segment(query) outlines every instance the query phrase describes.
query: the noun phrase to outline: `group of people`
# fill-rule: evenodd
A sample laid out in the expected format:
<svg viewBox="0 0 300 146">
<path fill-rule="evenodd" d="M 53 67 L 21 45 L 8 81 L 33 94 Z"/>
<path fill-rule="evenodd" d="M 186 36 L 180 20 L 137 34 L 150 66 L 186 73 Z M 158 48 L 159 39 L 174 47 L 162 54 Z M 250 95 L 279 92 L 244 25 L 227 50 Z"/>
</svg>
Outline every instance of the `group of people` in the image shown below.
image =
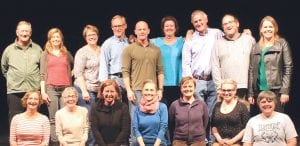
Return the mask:
<svg viewBox="0 0 300 146">
<path fill-rule="evenodd" d="M 278 35 L 278 25 L 273 17 L 267 16 L 262 19 L 259 26 L 260 40 L 256 43 L 249 30 L 242 33 L 239 30 L 240 22 L 233 14 L 225 14 L 221 22 L 223 30 L 208 27 L 208 16 L 204 11 L 196 10 L 191 13 L 191 19 L 194 29 L 188 31 L 185 37 L 177 36 L 179 26 L 177 20 L 172 16 L 166 16 L 161 21 L 161 28 L 164 36 L 149 39 L 150 29 L 146 21 L 137 21 L 134 31 L 135 37 L 127 37 L 125 33 L 127 28 L 126 17 L 119 15 L 114 16 L 111 21 L 111 28 L 114 34 L 100 46 L 98 45 L 99 31 L 96 26 L 86 25 L 82 32 L 87 44 L 78 50 L 73 58 L 65 45 L 62 31 L 58 28 L 53 28 L 49 30 L 44 50 L 31 40 L 32 29 L 30 22 L 22 21 L 18 23 L 16 31 L 17 39 L 3 51 L 1 61 L 2 72 L 7 81 L 7 100 L 9 109 L 10 139 L 10 145 L 41 145 L 82 146 L 86 145 L 111 146 L 129 145 L 152 146 L 204 146 L 208 143 L 214 146 L 230 146 L 241 145 L 248 146 L 265 145 L 280 146 L 284 145 L 295 146 L 297 134 L 292 121 L 284 112 L 284 106 L 289 100 L 290 85 L 293 66 L 291 50 L 286 40 Z M 39 107 L 43 102 L 48 106 L 49 118 L 38 112 Z"/>
</svg>

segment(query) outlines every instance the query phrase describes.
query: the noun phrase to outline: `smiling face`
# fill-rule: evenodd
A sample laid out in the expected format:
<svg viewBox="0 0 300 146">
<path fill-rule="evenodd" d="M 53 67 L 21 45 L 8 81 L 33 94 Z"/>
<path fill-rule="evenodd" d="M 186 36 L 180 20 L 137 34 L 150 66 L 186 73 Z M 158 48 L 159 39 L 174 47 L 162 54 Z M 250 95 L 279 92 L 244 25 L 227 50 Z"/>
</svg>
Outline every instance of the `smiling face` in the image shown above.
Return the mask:
<svg viewBox="0 0 300 146">
<path fill-rule="evenodd" d="M 63 99 L 64 103 L 67 108 L 72 108 L 76 106 L 78 99 L 76 92 L 77 91 L 71 90 L 68 90 L 64 91 L 63 95 Z"/>
<path fill-rule="evenodd" d="M 194 96 L 195 89 L 195 85 L 193 81 L 192 80 L 188 80 L 184 82 L 180 87 L 181 93 L 183 96 L 183 97 L 187 98 L 190 98 Z"/>
<path fill-rule="evenodd" d="M 50 43 L 51 43 L 53 47 L 57 48 L 61 48 L 60 47 L 62 43 L 62 35 L 61 37 L 60 33 L 57 32 L 53 34 L 50 39 Z"/>
<path fill-rule="evenodd" d="M 222 20 L 222 25 L 225 35 L 229 37 L 230 38 L 231 38 L 235 35 L 239 33 L 238 31 L 239 27 L 239 23 L 233 16 L 229 15 L 225 15 Z"/>
<path fill-rule="evenodd" d="M 197 12 L 193 14 L 192 15 L 192 19 L 191 21 L 194 27 L 197 31 L 201 33 L 205 33 L 207 31 L 208 25 L 208 20 L 206 15 L 201 12 Z"/>
<path fill-rule="evenodd" d="M 102 93 L 103 97 L 105 106 L 106 105 L 112 105 L 117 98 L 118 96 L 118 91 L 117 93 L 116 89 L 114 85 L 110 85 L 105 87 L 104 88 Z"/>
<path fill-rule="evenodd" d="M 171 20 L 167 20 L 166 22 L 165 20 L 163 27 L 163 31 L 166 37 L 167 36 L 175 36 L 176 31 L 176 27 L 175 22 Z"/>
<path fill-rule="evenodd" d="M 113 33 L 116 37 L 121 38 L 125 37 L 125 30 L 127 29 L 127 25 L 124 17 L 119 16 L 115 16 L 112 20 L 111 22 L 111 26 L 113 31 Z"/>
<path fill-rule="evenodd" d="M 233 84 L 225 83 L 226 84 L 222 84 L 221 91 L 221 96 L 222 100 L 228 103 L 232 101 L 236 96 L 236 89 L 234 85 Z"/>
<path fill-rule="evenodd" d="M 38 93 L 34 92 L 30 94 L 29 95 L 27 98 L 26 104 L 27 110 L 37 110 L 40 104 L 40 97 Z"/>
<path fill-rule="evenodd" d="M 259 107 L 263 115 L 267 117 L 271 116 L 275 109 L 275 104 L 274 100 L 271 100 L 267 98 L 263 98 L 263 99 L 259 101 Z"/>
<path fill-rule="evenodd" d="M 87 43 L 87 44 L 92 45 L 97 45 L 98 40 L 98 36 L 96 32 L 92 30 L 88 30 L 87 29 L 85 38 Z"/>
<path fill-rule="evenodd" d="M 24 23 L 20 24 L 17 27 L 16 33 L 18 42 L 20 42 L 20 44 L 28 44 L 30 42 L 30 38 L 32 34 L 32 32 L 31 25 Z"/>
<path fill-rule="evenodd" d="M 151 101 L 157 96 L 157 92 L 155 84 L 151 82 L 147 83 L 146 83 L 143 88 L 142 91 L 143 98 L 147 100 L 147 101 Z"/>
<path fill-rule="evenodd" d="M 274 38 L 275 34 L 275 30 L 274 25 L 271 23 L 272 22 L 267 20 L 263 22 L 260 29 L 260 33 L 264 38 L 265 39 L 270 40 Z"/>
</svg>

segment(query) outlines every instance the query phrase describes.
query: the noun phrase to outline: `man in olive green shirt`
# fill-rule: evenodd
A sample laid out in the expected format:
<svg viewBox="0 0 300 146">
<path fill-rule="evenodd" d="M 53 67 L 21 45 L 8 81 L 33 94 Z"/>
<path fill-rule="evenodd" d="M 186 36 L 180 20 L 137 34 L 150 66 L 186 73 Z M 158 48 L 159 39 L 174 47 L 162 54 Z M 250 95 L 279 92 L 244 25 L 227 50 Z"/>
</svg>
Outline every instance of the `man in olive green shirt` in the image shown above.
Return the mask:
<svg viewBox="0 0 300 146">
<path fill-rule="evenodd" d="M 32 32 L 31 23 L 24 21 L 20 21 L 17 26 L 16 31 L 17 38 L 14 43 L 10 44 L 4 51 L 1 60 L 1 66 L 2 72 L 7 81 L 7 100 L 9 111 L 9 123 L 13 116 L 24 111 L 21 101 L 21 99 L 28 90 L 35 89 L 40 89 L 40 74 L 39 70 L 40 58 L 42 51 L 41 47 L 33 42 L 32 43 L 31 36 Z"/>
<path fill-rule="evenodd" d="M 143 87 L 143 83 L 146 79 L 150 79 L 154 81 L 159 89 L 157 94 L 160 100 L 162 98 L 164 75 L 164 73 L 161 54 L 160 49 L 153 45 L 149 43 L 148 36 L 150 32 L 148 25 L 145 21 L 140 21 L 136 23 L 135 29 L 135 33 L 137 37 L 136 42 L 130 45 L 123 50 L 122 61 L 122 70 L 123 80 L 126 88 L 129 105 L 130 115 L 133 120 L 133 114 L 136 107 L 139 103 L 142 96 L 141 91 Z M 131 146 L 132 145 L 136 144 L 136 139 L 133 135 L 132 125 L 131 127 L 131 137 L 129 141 Z"/>
</svg>

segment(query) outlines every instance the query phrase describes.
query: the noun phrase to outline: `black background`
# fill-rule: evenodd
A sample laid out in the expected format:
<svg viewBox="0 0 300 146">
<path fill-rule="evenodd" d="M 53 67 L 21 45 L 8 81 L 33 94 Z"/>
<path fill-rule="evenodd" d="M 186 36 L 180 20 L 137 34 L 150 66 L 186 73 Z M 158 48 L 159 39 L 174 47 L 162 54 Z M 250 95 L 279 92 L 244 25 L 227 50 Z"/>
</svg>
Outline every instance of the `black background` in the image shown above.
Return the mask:
<svg viewBox="0 0 300 146">
<path fill-rule="evenodd" d="M 287 106 L 287 112 L 295 123 L 299 134 L 300 130 L 299 106 L 300 102 L 299 96 L 300 92 L 297 86 L 299 81 L 298 72 L 298 50 L 300 46 L 299 41 L 299 5 L 296 5 L 296 1 L 250 0 L 179 0 L 162 0 L 158 1 L 132 0 L 80 0 L 76 1 L 72 0 L 38 0 L 34 1 L 30 0 L 2 0 L 0 3 L 0 54 L 6 47 L 16 39 L 15 33 L 16 25 L 20 20 L 25 20 L 32 23 L 33 32 L 32 39 L 43 47 L 46 41 L 47 31 L 53 27 L 59 27 L 63 32 L 67 48 L 75 55 L 76 50 L 85 44 L 82 34 L 83 27 L 87 24 L 92 24 L 97 26 L 100 31 L 100 36 L 99 45 L 107 38 L 112 35 L 110 27 L 110 21 L 113 15 L 120 14 L 126 16 L 128 25 L 127 34 L 133 34 L 134 24 L 139 20 L 144 20 L 149 23 L 151 31 L 150 38 L 162 35 L 160 28 L 160 19 L 168 14 L 174 16 L 178 19 L 180 28 L 179 35 L 185 35 L 186 30 L 192 27 L 190 20 L 190 15 L 193 10 L 198 9 L 204 10 L 208 14 L 210 27 L 221 28 L 220 24 L 222 16 L 226 13 L 230 13 L 236 15 L 239 19 L 241 29 L 246 28 L 250 28 L 254 36 L 258 41 L 258 26 L 260 21 L 264 16 L 269 15 L 273 16 L 277 21 L 279 25 L 279 32 L 290 44 L 292 50 L 294 63 L 294 69 L 291 92 L 290 96 L 291 100 Z M 6 134 L 8 130 L 7 117 L 6 92 L 5 80 L 2 75 L 0 78 L 0 120 L 0 131 L 1 135 Z"/>
</svg>

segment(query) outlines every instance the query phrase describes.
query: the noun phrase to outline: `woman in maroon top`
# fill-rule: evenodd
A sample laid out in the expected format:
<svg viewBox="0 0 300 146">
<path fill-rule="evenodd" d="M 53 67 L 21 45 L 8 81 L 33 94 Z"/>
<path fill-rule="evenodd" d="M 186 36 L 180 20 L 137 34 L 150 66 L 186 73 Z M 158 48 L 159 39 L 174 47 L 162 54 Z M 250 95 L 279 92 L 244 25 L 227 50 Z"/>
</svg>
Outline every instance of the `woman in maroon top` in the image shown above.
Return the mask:
<svg viewBox="0 0 300 146">
<path fill-rule="evenodd" d="M 72 81 L 71 76 L 71 70 L 73 62 L 73 58 L 65 46 L 63 42 L 63 35 L 60 29 L 56 28 L 51 28 L 48 32 L 47 40 L 44 51 L 42 54 L 40 64 L 41 70 L 40 68 L 41 78 L 41 91 L 42 97 L 44 101 L 48 106 L 49 115 L 50 123 L 50 137 L 50 142 L 54 144 L 58 142 L 58 140 L 55 134 L 55 112 L 63 106 L 63 102 L 61 98 L 62 91 L 67 87 L 71 85 Z"/>
</svg>

